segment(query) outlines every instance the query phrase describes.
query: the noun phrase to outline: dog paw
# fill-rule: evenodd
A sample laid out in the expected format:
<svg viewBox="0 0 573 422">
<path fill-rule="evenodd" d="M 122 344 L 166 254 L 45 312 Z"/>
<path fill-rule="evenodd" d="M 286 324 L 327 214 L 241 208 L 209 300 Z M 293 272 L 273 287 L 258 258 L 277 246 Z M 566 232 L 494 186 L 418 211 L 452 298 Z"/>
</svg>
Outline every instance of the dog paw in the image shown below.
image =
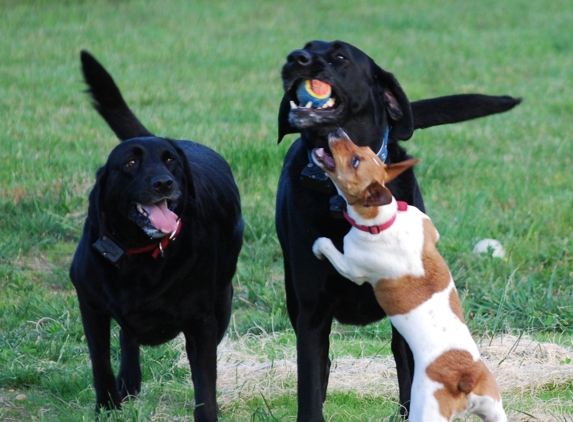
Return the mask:
<svg viewBox="0 0 573 422">
<path fill-rule="evenodd" d="M 312 249 L 314 254 L 317 258 L 321 260 L 325 260 L 327 258 L 326 257 L 323 252 L 328 245 L 330 243 L 331 243 L 330 239 L 326 238 L 322 237 L 324 238 L 319 238 L 314 242 L 313 247 Z"/>
</svg>

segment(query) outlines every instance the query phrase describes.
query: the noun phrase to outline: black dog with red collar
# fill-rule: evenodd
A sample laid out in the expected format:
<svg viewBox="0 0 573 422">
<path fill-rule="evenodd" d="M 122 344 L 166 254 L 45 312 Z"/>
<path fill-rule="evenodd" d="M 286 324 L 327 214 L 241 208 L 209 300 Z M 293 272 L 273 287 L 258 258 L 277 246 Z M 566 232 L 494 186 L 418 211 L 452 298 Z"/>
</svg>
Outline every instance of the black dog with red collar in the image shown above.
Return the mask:
<svg viewBox="0 0 573 422">
<path fill-rule="evenodd" d="M 216 152 L 195 142 L 155 137 L 139 122 L 125 103 L 111 76 L 88 52 L 82 52 L 82 69 L 96 108 L 121 140 L 108 156 L 106 163 L 97 172 L 97 178 L 89 198 L 89 208 L 82 235 L 70 269 L 70 276 L 77 293 L 86 338 L 92 363 L 97 409 L 120 408 L 123 401 L 138 394 L 141 389 L 140 345 L 161 345 L 183 332 L 194 385 L 194 416 L 196 421 L 217 421 L 218 409 L 216 401 L 217 349 L 230 320 L 233 288 L 231 283 L 242 244 L 243 230 L 239 193 L 227 162 Z M 114 376 L 110 360 L 110 323 L 113 318 L 120 327 L 121 362 L 118 375 Z"/>
</svg>

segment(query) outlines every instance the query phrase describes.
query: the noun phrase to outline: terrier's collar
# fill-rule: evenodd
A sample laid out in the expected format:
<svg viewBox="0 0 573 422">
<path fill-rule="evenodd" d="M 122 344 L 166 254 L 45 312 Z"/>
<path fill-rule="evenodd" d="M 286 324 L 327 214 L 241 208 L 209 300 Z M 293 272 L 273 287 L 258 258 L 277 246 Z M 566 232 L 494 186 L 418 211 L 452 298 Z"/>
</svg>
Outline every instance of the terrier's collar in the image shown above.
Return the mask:
<svg viewBox="0 0 573 422">
<path fill-rule="evenodd" d="M 392 226 L 396 219 L 397 213 L 389 220 L 383 224 L 370 226 L 360 225 L 353 219 L 349 216 L 345 209 L 343 210 L 343 214 L 346 219 L 351 225 L 359 230 L 373 234 L 378 234 Z M 397 206 L 398 211 L 407 211 L 408 207 L 407 203 L 403 201 L 397 201 Z"/>
</svg>

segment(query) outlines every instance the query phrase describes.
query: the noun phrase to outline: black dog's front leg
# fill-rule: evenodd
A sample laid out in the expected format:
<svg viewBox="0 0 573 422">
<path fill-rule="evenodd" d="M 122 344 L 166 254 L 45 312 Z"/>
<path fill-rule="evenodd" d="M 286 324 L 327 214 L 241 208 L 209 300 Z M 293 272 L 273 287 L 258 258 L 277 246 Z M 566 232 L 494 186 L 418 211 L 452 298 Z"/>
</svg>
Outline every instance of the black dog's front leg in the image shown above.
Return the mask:
<svg viewBox="0 0 573 422">
<path fill-rule="evenodd" d="M 140 351 L 139 344 L 136 339 L 129 335 L 122 329 L 120 333 L 121 361 L 120 370 L 116 381 L 116 385 L 122 400 L 128 398 L 137 396 L 141 389 L 141 385 L 142 377 L 139 360 L 140 358 Z"/>
<path fill-rule="evenodd" d="M 110 316 L 100 310 L 91 307 L 83 301 L 80 301 L 80 308 L 84 330 L 91 358 L 95 392 L 96 392 L 96 411 L 98 412 L 102 409 L 106 409 L 121 408 L 121 398 L 116 387 L 113 371 L 110 362 L 110 326 L 111 320 Z"/>
<path fill-rule="evenodd" d="M 329 336 L 333 318 L 331 313 L 321 309 L 317 306 L 303 306 L 300 310 L 297 322 L 297 361 L 298 383 L 298 422 L 323 422 L 322 406 L 325 399 L 330 367 L 330 362 L 328 357 L 329 345 Z"/>
<path fill-rule="evenodd" d="M 217 323 L 213 315 L 200 321 L 195 321 L 195 325 L 184 331 L 186 342 L 186 349 L 191 369 L 191 373 L 194 386 L 196 409 L 195 407 L 194 416 L 195 422 L 213 422 L 218 420 L 218 409 L 216 401 L 217 354 Z"/>
</svg>

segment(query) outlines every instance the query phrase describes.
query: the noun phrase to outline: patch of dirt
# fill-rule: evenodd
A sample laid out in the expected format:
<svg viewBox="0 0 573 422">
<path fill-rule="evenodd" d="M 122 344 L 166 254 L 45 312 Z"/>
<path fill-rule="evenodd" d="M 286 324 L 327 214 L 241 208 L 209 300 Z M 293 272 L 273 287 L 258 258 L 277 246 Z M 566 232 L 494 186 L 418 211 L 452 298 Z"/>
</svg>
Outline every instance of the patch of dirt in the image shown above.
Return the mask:
<svg viewBox="0 0 573 422">
<path fill-rule="evenodd" d="M 0 421 L 5 422 L 16 422 L 32 420 L 31 414 L 26 407 L 25 403 L 27 396 L 12 389 L 0 389 Z"/>
<path fill-rule="evenodd" d="M 510 422 L 570 420 L 559 417 L 573 418 L 573 409 L 566 399 L 544 401 L 533 396 L 544 389 L 565 387 L 573 382 L 573 351 L 558 344 L 535 341 L 525 336 L 504 335 L 498 338 L 481 340 L 478 344 L 484 360 L 497 379 Z M 249 347 L 246 340 L 231 341 L 226 337 L 219 347 L 218 372 L 218 389 L 221 394 L 218 402 L 222 405 L 256 395 L 279 395 L 296 391 L 296 352 L 294 347 L 281 349 L 280 354 L 285 358 L 273 360 Z M 328 391 L 353 392 L 358 395 L 386 399 L 397 397 L 398 391 L 394 361 L 392 357 L 363 358 L 341 357 L 333 359 Z M 265 350 L 266 341 L 275 353 L 278 347 L 271 335 L 257 336 L 257 350 Z M 187 360 L 181 339 L 181 357 L 179 365 L 188 366 Z M 480 420 L 469 417 L 463 421 Z"/>
</svg>

